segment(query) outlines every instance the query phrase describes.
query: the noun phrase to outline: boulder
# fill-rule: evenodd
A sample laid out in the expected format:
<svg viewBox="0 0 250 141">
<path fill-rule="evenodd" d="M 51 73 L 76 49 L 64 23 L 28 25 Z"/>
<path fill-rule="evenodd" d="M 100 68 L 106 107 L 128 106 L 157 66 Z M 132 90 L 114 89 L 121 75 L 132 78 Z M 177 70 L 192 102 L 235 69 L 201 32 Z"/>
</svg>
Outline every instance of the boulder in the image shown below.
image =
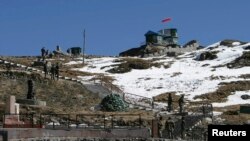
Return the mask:
<svg viewBox="0 0 250 141">
<path fill-rule="evenodd" d="M 241 95 L 241 97 L 243 100 L 247 100 L 250 99 L 250 95 L 244 94 L 245 95 Z"/>
<path fill-rule="evenodd" d="M 247 50 L 250 50 L 250 46 L 248 46 L 243 49 Z"/>
<path fill-rule="evenodd" d="M 238 40 L 227 39 L 222 41 L 221 40 L 220 45 L 231 47 L 238 45 L 241 45 L 246 43 Z M 237 44 L 236 45 L 236 43 L 237 43 Z"/>
<path fill-rule="evenodd" d="M 244 53 L 243 51 L 243 55 L 237 58 L 233 61 L 227 64 L 227 67 L 230 68 L 239 68 L 247 66 L 250 66 L 250 52 L 245 51 Z"/>
<path fill-rule="evenodd" d="M 202 53 L 201 53 L 197 59 L 199 61 L 208 60 L 212 60 L 217 58 L 217 55 L 213 52 L 204 52 Z"/>
</svg>

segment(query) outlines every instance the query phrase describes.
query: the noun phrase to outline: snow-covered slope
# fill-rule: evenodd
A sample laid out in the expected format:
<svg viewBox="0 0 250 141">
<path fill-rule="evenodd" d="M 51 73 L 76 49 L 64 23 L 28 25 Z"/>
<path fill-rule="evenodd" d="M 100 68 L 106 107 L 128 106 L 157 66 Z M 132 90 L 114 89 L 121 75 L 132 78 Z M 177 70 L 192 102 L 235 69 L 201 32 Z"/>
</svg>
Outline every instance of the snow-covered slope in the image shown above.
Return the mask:
<svg viewBox="0 0 250 141">
<path fill-rule="evenodd" d="M 120 74 L 114 74 L 106 72 L 110 69 L 121 62 L 114 61 L 122 58 L 112 57 L 104 57 L 100 58 L 86 59 L 88 65 L 83 68 L 76 70 L 93 73 L 102 73 L 106 75 L 114 78 L 113 84 L 118 86 L 126 93 L 131 93 L 139 95 L 148 97 L 152 97 L 166 92 L 177 92 L 177 94 L 185 94 L 188 99 L 193 100 L 194 96 L 203 94 L 214 91 L 218 88 L 218 84 L 222 82 L 229 82 L 234 81 L 243 80 L 243 78 L 237 78 L 243 74 L 250 74 L 250 67 L 245 67 L 234 69 L 230 69 L 223 65 L 231 62 L 242 55 L 244 51 L 250 51 L 248 50 L 244 50 L 245 47 L 250 46 L 250 43 L 242 45 L 236 42 L 232 44 L 234 47 L 220 46 L 220 41 L 203 49 L 195 51 L 196 52 L 187 53 L 176 58 L 172 58 L 164 56 L 156 57 L 160 60 L 154 62 L 162 63 L 166 65 L 171 63 L 172 64 L 169 68 L 159 67 L 152 67 L 148 69 L 140 70 L 133 70 L 129 72 Z M 203 51 L 210 51 L 217 52 L 217 58 L 213 60 L 209 60 L 199 61 L 196 60 Z M 69 62 L 69 64 L 74 64 L 78 62 Z M 147 58 L 144 60 L 149 60 L 153 58 Z"/>
</svg>

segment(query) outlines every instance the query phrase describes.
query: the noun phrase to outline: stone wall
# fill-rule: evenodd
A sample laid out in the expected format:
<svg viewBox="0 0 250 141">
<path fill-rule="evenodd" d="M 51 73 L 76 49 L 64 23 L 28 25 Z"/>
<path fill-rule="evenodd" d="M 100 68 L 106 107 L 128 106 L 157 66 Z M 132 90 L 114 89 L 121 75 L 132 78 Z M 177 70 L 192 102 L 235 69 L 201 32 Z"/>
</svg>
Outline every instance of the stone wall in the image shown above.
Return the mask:
<svg viewBox="0 0 250 141">
<path fill-rule="evenodd" d="M 157 52 L 156 52 L 149 54 L 143 54 L 145 55 L 141 57 L 155 57 L 164 55 L 173 54 L 177 55 L 182 54 L 188 52 L 194 51 L 197 50 L 198 46 L 199 48 L 199 44 L 197 43 L 193 43 L 193 44 L 185 46 L 181 48 L 179 47 L 175 47 L 175 48 L 170 46 L 163 49 Z"/>
</svg>

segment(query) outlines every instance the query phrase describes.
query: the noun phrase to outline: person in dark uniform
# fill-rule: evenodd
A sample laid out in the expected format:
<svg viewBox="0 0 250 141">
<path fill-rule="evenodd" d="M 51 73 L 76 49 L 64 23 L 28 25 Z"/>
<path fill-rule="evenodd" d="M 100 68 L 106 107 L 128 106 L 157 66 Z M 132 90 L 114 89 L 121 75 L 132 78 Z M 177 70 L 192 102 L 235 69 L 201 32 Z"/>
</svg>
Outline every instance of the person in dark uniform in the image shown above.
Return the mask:
<svg viewBox="0 0 250 141">
<path fill-rule="evenodd" d="M 44 46 L 41 50 L 41 56 L 44 62 L 45 58 L 46 51 Z"/>
<path fill-rule="evenodd" d="M 59 79 L 59 63 L 57 63 L 55 67 L 55 75 L 57 79 L 58 81 Z"/>
<path fill-rule="evenodd" d="M 173 102 L 171 93 L 169 93 L 168 98 L 168 104 L 167 111 L 170 112 L 173 110 L 172 103 Z"/>
<path fill-rule="evenodd" d="M 163 137 L 162 133 L 165 127 L 164 128 L 166 120 L 165 121 L 161 115 L 158 120 L 158 129 L 159 137 L 162 138 Z"/>
<path fill-rule="evenodd" d="M 182 116 L 181 123 L 181 138 L 184 139 L 185 139 L 185 118 L 186 117 Z"/>
<path fill-rule="evenodd" d="M 55 80 L 55 65 L 53 63 L 50 70 L 51 75 L 51 79 L 54 80 Z"/>
<path fill-rule="evenodd" d="M 167 121 L 166 123 L 165 121 L 165 127 L 167 131 L 168 135 L 169 140 L 170 139 L 174 139 L 174 135 L 173 134 L 175 126 L 174 122 L 171 118 L 170 116 Z"/>
<path fill-rule="evenodd" d="M 47 60 L 44 64 L 44 76 L 46 79 L 46 77 L 48 73 L 48 63 Z"/>
<path fill-rule="evenodd" d="M 184 95 L 181 95 L 181 96 L 178 101 L 179 103 L 180 110 L 178 111 L 181 113 L 183 113 L 184 103 Z"/>
</svg>

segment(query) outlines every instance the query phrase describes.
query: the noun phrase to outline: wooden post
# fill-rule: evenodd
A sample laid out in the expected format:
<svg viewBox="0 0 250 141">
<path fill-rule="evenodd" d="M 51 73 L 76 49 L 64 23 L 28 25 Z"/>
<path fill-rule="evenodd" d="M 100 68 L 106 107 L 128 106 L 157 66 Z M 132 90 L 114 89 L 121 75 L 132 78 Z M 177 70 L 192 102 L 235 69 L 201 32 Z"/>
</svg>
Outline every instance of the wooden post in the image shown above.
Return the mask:
<svg viewBox="0 0 250 141">
<path fill-rule="evenodd" d="M 151 131 L 152 136 L 151 134 L 152 138 L 158 138 L 159 136 L 159 131 L 158 127 L 159 129 L 158 124 L 158 120 L 154 119 L 152 121 L 152 133 Z"/>
</svg>

